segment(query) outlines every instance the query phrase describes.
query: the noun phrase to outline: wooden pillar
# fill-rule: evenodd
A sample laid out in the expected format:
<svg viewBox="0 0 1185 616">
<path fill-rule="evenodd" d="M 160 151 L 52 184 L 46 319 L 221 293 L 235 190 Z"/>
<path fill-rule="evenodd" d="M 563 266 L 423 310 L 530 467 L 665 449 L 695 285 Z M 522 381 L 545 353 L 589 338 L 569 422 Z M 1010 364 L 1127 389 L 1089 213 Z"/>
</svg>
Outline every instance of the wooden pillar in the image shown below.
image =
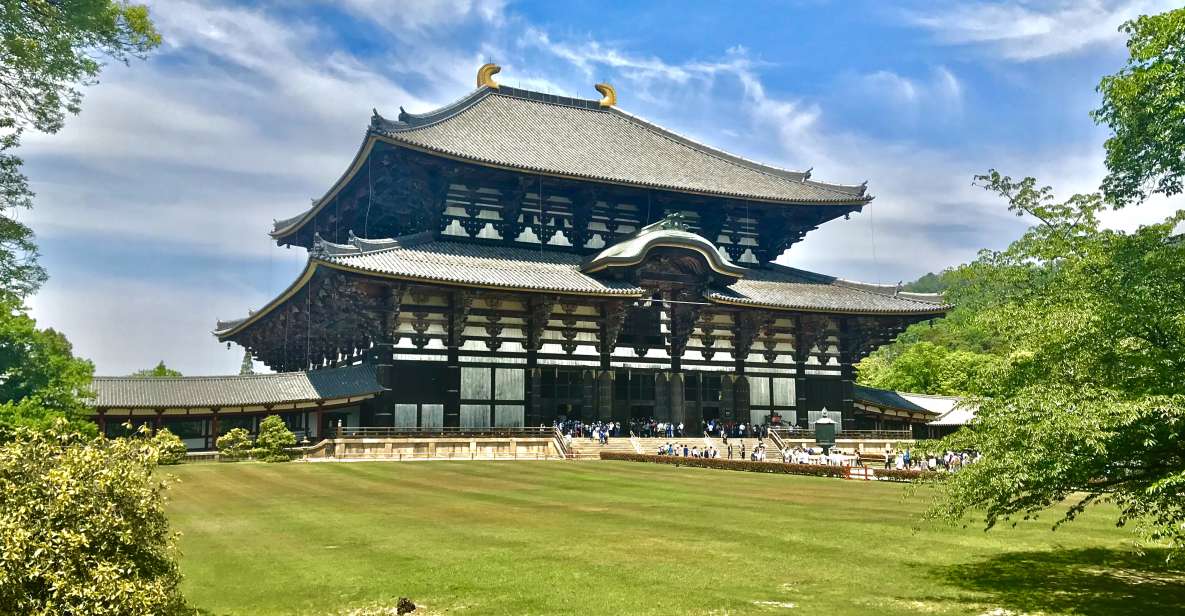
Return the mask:
<svg viewBox="0 0 1185 616">
<path fill-rule="evenodd" d="M 807 400 L 806 362 L 810 353 L 810 347 L 813 343 L 814 336 L 804 330 L 804 319 L 798 314 L 795 318 L 795 340 L 794 344 L 795 354 L 795 388 L 797 425 L 804 428 L 808 426 L 807 413 L 808 409 Z"/>
<path fill-rule="evenodd" d="M 217 440 L 220 435 L 219 432 L 219 409 L 215 409 L 211 409 L 212 415 L 211 421 L 210 440 L 206 449 L 217 449 Z"/>
<path fill-rule="evenodd" d="M 99 410 L 98 413 L 97 424 L 98 422 L 98 429 L 101 435 L 105 437 L 106 435 L 106 423 L 105 410 Z"/>
<path fill-rule="evenodd" d="M 733 399 L 736 417 L 735 421 L 738 423 L 743 423 L 749 426 L 752 422 L 750 408 L 750 393 L 748 380 L 746 374 L 737 374 L 734 382 Z"/>
<path fill-rule="evenodd" d="M 662 372 L 657 372 L 652 375 L 655 383 L 654 388 L 655 395 L 654 406 L 656 418 L 660 421 L 673 421 L 673 416 L 670 401 L 670 393 L 668 373 Z"/>
<path fill-rule="evenodd" d="M 533 353 L 528 351 L 528 363 L 529 367 L 526 372 L 526 423 L 531 426 L 535 426 L 544 424 L 541 382 L 542 378 L 541 371 L 537 366 L 531 366 L 534 362 L 532 357 Z"/>
<path fill-rule="evenodd" d="M 613 412 L 613 396 L 614 374 L 612 370 L 599 370 L 597 374 L 596 396 L 597 400 L 596 406 L 597 418 L 602 421 L 608 421 L 619 420 Z"/>
<path fill-rule="evenodd" d="M 159 432 L 162 426 L 163 409 L 156 409 L 155 414 L 153 428 L 153 435 Z"/>
<path fill-rule="evenodd" d="M 721 394 L 720 407 L 722 420 L 738 422 L 735 410 L 735 385 L 734 387 L 735 375 L 725 375 L 721 376 Z"/>
<path fill-rule="evenodd" d="M 684 425 L 684 434 L 695 434 L 699 427 L 697 423 L 693 424 L 688 418 L 685 398 L 683 374 L 679 371 L 673 370 L 667 376 L 666 380 L 669 393 L 667 397 L 670 405 L 672 423 Z"/>
<path fill-rule="evenodd" d="M 323 438 L 324 434 L 323 421 L 323 414 L 324 410 L 323 403 L 319 403 L 315 410 L 313 412 L 313 425 L 309 427 L 310 434 L 319 438 Z"/>
<path fill-rule="evenodd" d="M 472 300 L 472 296 L 464 291 L 450 293 L 447 345 L 447 357 L 445 373 L 446 383 L 446 394 L 444 406 L 444 427 L 460 427 L 460 403 L 461 369 L 459 358 L 459 349 L 462 344 L 465 324 L 468 310 Z"/>
<path fill-rule="evenodd" d="M 841 429 L 845 427 L 850 428 L 854 417 L 854 382 L 855 378 L 853 362 L 854 351 L 858 347 L 857 332 L 850 318 L 844 318 L 839 321 L 839 343 L 841 379 L 841 407 L 839 411 L 841 415 L 840 425 Z"/>
</svg>

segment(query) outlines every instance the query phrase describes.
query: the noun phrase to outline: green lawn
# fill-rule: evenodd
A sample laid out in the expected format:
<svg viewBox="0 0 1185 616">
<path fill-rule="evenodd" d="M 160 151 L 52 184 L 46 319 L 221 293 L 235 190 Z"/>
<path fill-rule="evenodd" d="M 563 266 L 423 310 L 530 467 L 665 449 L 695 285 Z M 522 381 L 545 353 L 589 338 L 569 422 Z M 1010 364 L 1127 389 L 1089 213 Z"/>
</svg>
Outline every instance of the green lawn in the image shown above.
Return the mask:
<svg viewBox="0 0 1185 616">
<path fill-rule="evenodd" d="M 1046 521 L 990 531 L 917 524 L 918 503 L 906 499 L 903 485 L 613 462 L 458 462 L 311 464 L 202 464 L 168 469 L 183 481 L 171 489 L 170 516 L 181 537 L 186 595 L 211 614 L 339 614 L 358 607 L 393 605 L 398 596 L 408 596 L 434 614 L 980 614 L 1001 608 L 1020 614 L 1168 614 L 1185 606 L 1185 576 L 1165 570 L 1161 552 L 1135 556 L 1128 532 L 1115 529 L 1107 510 L 1096 510 L 1054 533 Z"/>
</svg>

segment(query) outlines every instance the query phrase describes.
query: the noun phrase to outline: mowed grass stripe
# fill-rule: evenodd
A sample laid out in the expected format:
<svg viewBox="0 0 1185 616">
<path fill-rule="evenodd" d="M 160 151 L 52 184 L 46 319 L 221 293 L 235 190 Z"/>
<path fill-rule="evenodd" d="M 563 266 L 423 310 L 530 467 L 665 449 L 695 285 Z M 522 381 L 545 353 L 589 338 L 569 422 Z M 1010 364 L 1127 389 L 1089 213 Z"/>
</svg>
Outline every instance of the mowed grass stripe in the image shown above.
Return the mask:
<svg viewBox="0 0 1185 616">
<path fill-rule="evenodd" d="M 865 614 L 873 606 L 879 614 L 914 613 L 960 614 L 993 609 L 1006 597 L 947 580 L 949 568 L 989 561 L 1006 552 L 1045 554 L 1055 543 L 1065 548 L 1125 549 L 1130 535 L 1111 527 L 1105 517 L 1091 515 L 1054 535 L 1045 522 L 998 531 L 917 525 L 921 502 L 907 499 L 904 486 L 618 462 L 530 462 L 439 462 L 264 465 L 249 463 L 180 467 L 169 471 L 184 480 L 173 492 L 169 516 L 181 532 L 187 595 L 212 614 L 331 614 L 408 595 L 434 612 L 455 611 L 476 614 L 739 614 L 784 612 L 789 601 L 796 613 Z"/>
</svg>

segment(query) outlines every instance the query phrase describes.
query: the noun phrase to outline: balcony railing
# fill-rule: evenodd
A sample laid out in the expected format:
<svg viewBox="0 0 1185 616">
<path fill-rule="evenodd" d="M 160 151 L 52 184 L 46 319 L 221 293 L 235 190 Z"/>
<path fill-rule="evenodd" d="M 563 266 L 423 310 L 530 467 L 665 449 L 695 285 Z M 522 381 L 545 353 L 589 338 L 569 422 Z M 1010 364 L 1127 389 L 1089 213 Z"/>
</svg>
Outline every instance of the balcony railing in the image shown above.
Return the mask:
<svg viewBox="0 0 1185 616">
<path fill-rule="evenodd" d="M 836 440 L 914 440 L 913 432 L 908 430 L 843 430 L 836 434 Z M 802 429 L 774 428 L 770 432 L 783 440 L 800 440 L 805 439 L 814 440 L 815 435 L 813 430 Z"/>
<path fill-rule="evenodd" d="M 405 438 L 418 437 L 422 438 L 463 437 L 525 437 L 550 438 L 554 432 L 554 428 L 550 427 L 354 427 L 338 426 L 331 429 L 327 436 L 334 438 Z"/>
</svg>

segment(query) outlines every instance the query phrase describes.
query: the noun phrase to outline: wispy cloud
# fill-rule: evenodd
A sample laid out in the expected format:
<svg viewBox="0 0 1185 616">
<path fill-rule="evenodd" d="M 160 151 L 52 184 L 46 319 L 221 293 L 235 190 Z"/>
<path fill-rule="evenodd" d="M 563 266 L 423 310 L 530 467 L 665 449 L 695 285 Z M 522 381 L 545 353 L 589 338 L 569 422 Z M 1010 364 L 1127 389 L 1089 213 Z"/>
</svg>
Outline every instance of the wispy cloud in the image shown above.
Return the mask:
<svg viewBox="0 0 1185 616">
<path fill-rule="evenodd" d="M 1124 40 L 1117 25 L 1141 14 L 1161 12 L 1180 5 L 1169 0 L 1144 0 L 1113 2 L 1101 0 L 1075 0 L 1041 3 L 1006 0 L 989 2 L 961 2 L 940 7 L 929 6 L 925 9 L 909 9 L 901 12 L 907 23 L 929 30 L 937 41 L 945 44 L 983 47 L 988 53 L 1013 61 L 1031 61 L 1075 52 L 1100 44 L 1119 45 Z"/>
<path fill-rule="evenodd" d="M 53 278 L 32 307 L 45 324 L 65 329 L 80 354 L 96 359 L 100 373 L 122 373 L 163 360 L 192 374 L 236 371 L 241 354 L 216 344 L 207 333 L 214 319 L 246 314 L 288 283 L 304 261 L 303 251 L 277 249 L 265 234 L 272 219 L 297 213 L 336 179 L 357 149 L 372 107 L 392 115 L 399 105 L 418 112 L 449 102 L 472 88 L 475 68 L 491 57 L 504 66 L 503 83 L 593 98 L 592 83 L 606 79 L 617 85 L 623 108 L 706 143 L 787 168 L 814 168 L 814 178 L 850 184 L 867 179 L 877 199 L 863 214 L 822 226 L 783 258 L 789 264 L 836 275 L 891 282 L 969 259 L 977 249 L 1006 242 L 1023 225 L 969 180 L 993 165 L 1014 174 L 1035 173 L 1061 190 L 1097 187 L 1101 153 L 1096 142 L 1058 144 L 1057 150 L 983 143 L 981 126 L 963 127 L 967 140 L 932 144 L 903 129 L 887 137 L 838 114 L 828 101 L 840 96 L 903 126 L 907 111 L 930 121 L 974 104 L 975 89 L 962 65 L 944 59 L 904 65 L 883 57 L 829 74 L 788 76 L 778 60 L 786 49 L 754 51 L 725 39 L 678 51 L 538 23 L 501 1 L 391 3 L 363 0 L 321 6 L 355 25 L 313 18 L 285 3 L 255 7 L 177 0 L 153 7 L 167 46 L 146 63 L 107 68 L 101 85 L 88 90 L 83 113 L 56 136 L 30 136 L 24 152 L 39 198 L 29 220 L 41 235 Z M 1021 7 L 1014 17 L 1074 11 L 995 3 L 986 16 L 960 9 L 906 18 L 928 32 L 951 28 L 942 44 L 972 45 L 1016 60 L 1003 48 L 1052 45 L 1042 38 L 1058 28 L 1033 17 L 1022 38 L 1005 36 L 1006 11 Z M 340 29 L 357 26 L 380 33 L 362 49 L 351 48 Z M 1104 10 L 1109 32 L 1119 24 L 1115 9 L 1091 3 L 1087 8 Z"/>
</svg>

